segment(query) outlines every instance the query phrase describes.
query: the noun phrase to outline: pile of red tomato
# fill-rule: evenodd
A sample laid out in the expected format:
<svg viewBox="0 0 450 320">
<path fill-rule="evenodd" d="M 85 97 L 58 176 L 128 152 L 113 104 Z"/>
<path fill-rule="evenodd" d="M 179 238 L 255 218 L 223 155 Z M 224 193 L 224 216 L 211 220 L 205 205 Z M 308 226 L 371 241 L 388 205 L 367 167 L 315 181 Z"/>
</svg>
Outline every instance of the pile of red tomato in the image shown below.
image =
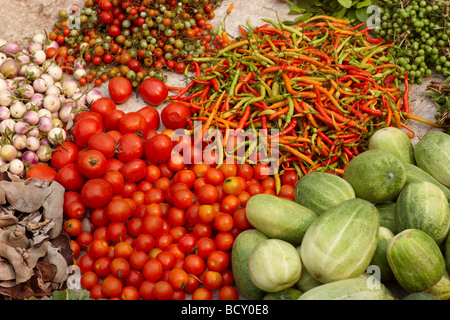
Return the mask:
<svg viewBox="0 0 450 320">
<path fill-rule="evenodd" d="M 185 299 L 188 293 L 194 300 L 212 299 L 215 292 L 218 299 L 239 299 L 239 294 L 234 285 L 230 259 L 234 239 L 242 231 L 252 227 L 246 218 L 245 205 L 251 196 L 260 193 L 275 194 L 275 179 L 268 175 L 264 164 L 223 164 L 219 166 L 211 162 L 187 164 L 181 154 L 173 153 L 173 147 L 180 141 L 172 141 L 172 130 L 156 131 L 160 123 L 160 116 L 156 109 L 150 106 L 144 107 L 135 112 L 123 113 L 111 98 L 103 97 L 92 103 L 90 110 L 78 114 L 70 131 L 73 139 L 57 147 L 48 166 L 34 171 L 33 176 L 57 181 L 65 187 L 64 210 L 64 230 L 70 235 L 75 264 L 81 269 L 81 287 L 89 291 L 92 299 Z M 278 195 L 293 200 L 296 175 L 285 174 L 281 177 L 283 184 Z"/>
</svg>

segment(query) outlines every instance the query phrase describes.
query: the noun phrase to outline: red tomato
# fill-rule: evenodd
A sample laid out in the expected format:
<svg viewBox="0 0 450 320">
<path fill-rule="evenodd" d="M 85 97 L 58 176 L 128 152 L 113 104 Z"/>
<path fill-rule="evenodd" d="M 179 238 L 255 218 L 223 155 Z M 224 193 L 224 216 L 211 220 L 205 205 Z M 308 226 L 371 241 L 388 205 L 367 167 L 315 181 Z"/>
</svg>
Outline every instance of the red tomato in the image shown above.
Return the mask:
<svg viewBox="0 0 450 320">
<path fill-rule="evenodd" d="M 145 132 L 147 128 L 147 124 L 146 119 L 141 113 L 135 112 L 129 112 L 122 116 L 119 123 L 119 131 L 123 134 L 130 133 Z"/>
<path fill-rule="evenodd" d="M 87 150 L 79 157 L 78 162 L 80 172 L 86 177 L 91 179 L 94 178 L 98 178 L 104 175 L 107 171 L 107 167 L 106 158 L 103 153 L 97 150 L 91 149 L 93 150 Z"/>
<path fill-rule="evenodd" d="M 79 200 L 74 200 L 76 201 L 73 201 L 67 205 L 65 211 L 69 217 L 70 218 L 74 218 L 79 219 L 83 218 L 86 212 L 86 208 L 83 203 Z"/>
<path fill-rule="evenodd" d="M 93 112 L 100 114 L 103 119 L 109 113 L 117 108 L 115 103 L 111 98 L 107 97 L 103 97 L 96 100 L 92 103 L 90 107 L 90 111 Z"/>
<path fill-rule="evenodd" d="M 139 87 L 139 94 L 143 99 L 145 103 L 151 106 L 157 106 L 165 100 L 168 95 L 168 90 L 165 84 L 161 81 L 155 78 L 149 78 L 142 81 Z"/>
<path fill-rule="evenodd" d="M 124 176 L 123 175 L 120 171 L 114 170 L 109 170 L 103 177 L 103 179 L 110 183 L 111 186 L 113 191 L 113 194 L 120 194 L 122 191 L 124 186 L 125 180 Z"/>
<path fill-rule="evenodd" d="M 127 200 L 123 198 L 120 198 L 116 199 L 112 199 L 108 204 L 106 208 L 106 213 L 110 221 L 121 222 L 123 222 L 127 220 L 131 216 L 132 212 L 132 208 Z"/>
<path fill-rule="evenodd" d="M 187 123 L 186 119 L 190 117 L 191 113 L 189 107 L 183 103 L 177 102 L 172 102 L 165 107 L 161 112 L 161 120 L 163 124 L 166 128 L 174 130 L 178 129 L 182 129 L 187 127 Z"/>
<path fill-rule="evenodd" d="M 141 137 L 134 133 L 127 133 L 120 138 L 118 142 L 118 147 L 120 151 L 116 153 L 116 158 L 124 163 L 125 163 L 133 159 L 141 158 L 144 152 L 144 143 Z"/>
<path fill-rule="evenodd" d="M 126 102 L 131 97 L 132 93 L 132 87 L 131 83 L 127 78 L 119 76 L 120 77 L 115 77 L 110 80 L 108 84 L 108 87 L 109 95 L 114 102 L 118 104 L 121 104 Z"/>
<path fill-rule="evenodd" d="M 55 176 L 55 180 L 61 184 L 67 191 L 74 191 L 79 192 L 86 180 L 86 177 L 80 172 L 78 163 L 69 163 L 62 167 Z"/>
<path fill-rule="evenodd" d="M 156 130 L 159 128 L 160 124 L 160 116 L 158 111 L 154 107 L 150 106 L 146 106 L 136 111 L 141 114 L 145 117 L 145 118 L 147 122 L 147 130 Z"/>
<path fill-rule="evenodd" d="M 82 230 L 82 224 L 80 220 L 78 219 L 69 219 L 64 222 L 64 229 L 69 236 L 74 237 L 75 237 L 81 234 Z"/>
<path fill-rule="evenodd" d="M 79 113 L 78 113 L 74 121 L 75 123 L 79 121 L 87 118 L 99 121 L 99 123 L 103 124 L 103 119 L 100 114 L 88 111 L 83 111 Z"/>
<path fill-rule="evenodd" d="M 93 208 L 100 208 L 105 206 L 109 203 L 112 198 L 113 193 L 111 185 L 105 180 L 101 178 L 88 179 L 81 189 L 81 198 L 86 207 Z"/>
<path fill-rule="evenodd" d="M 26 175 L 26 179 L 33 178 L 37 178 L 43 180 L 51 181 L 55 180 L 56 174 L 57 176 L 57 171 L 51 167 L 45 164 L 40 163 L 33 166 L 27 171 Z"/>
<path fill-rule="evenodd" d="M 121 292 L 123 287 L 122 281 L 116 278 L 117 277 L 110 276 L 106 278 L 105 278 L 102 283 L 102 293 L 108 297 L 114 297 L 118 296 Z"/>
<path fill-rule="evenodd" d="M 93 135 L 88 139 L 87 144 L 87 148 L 91 150 L 98 150 L 104 155 L 106 159 L 112 158 L 115 154 L 116 150 L 116 142 L 114 138 L 109 134 L 104 132 L 98 132 Z"/>
<path fill-rule="evenodd" d="M 103 132 L 104 128 L 103 123 L 99 121 L 92 118 L 86 118 L 81 120 L 76 121 L 72 129 L 72 133 L 74 136 L 76 145 L 81 148 L 85 148 L 87 144 L 88 139 L 94 134 L 99 132 Z"/>
<path fill-rule="evenodd" d="M 56 146 L 52 154 L 51 163 L 51 167 L 58 170 L 65 166 L 66 164 L 75 162 L 78 154 L 79 150 L 78 146 L 74 143 L 70 141 L 65 141 L 60 145 Z"/>
<path fill-rule="evenodd" d="M 153 163 L 158 164 L 167 162 L 171 155 L 173 144 L 170 137 L 164 134 L 158 134 L 144 143 L 144 152 L 147 159 Z"/>
<path fill-rule="evenodd" d="M 120 120 L 125 114 L 125 112 L 119 109 L 115 109 L 107 114 L 104 118 L 104 126 L 106 131 L 108 131 L 119 130 L 119 126 Z"/>
<path fill-rule="evenodd" d="M 123 175 L 126 181 L 131 182 L 137 182 L 141 180 L 145 177 L 147 166 L 144 160 L 143 160 L 139 158 L 137 159 L 133 159 L 124 164 L 120 171 Z"/>
</svg>

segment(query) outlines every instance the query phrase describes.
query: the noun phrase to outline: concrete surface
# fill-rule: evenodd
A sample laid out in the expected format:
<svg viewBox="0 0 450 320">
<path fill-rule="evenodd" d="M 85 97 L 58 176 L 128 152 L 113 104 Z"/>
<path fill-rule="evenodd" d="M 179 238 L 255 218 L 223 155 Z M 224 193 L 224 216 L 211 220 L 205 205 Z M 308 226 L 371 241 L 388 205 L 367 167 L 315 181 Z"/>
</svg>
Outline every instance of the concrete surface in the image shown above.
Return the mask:
<svg viewBox="0 0 450 320">
<path fill-rule="evenodd" d="M 2 25 L 0 29 L 0 38 L 16 41 L 20 43 L 26 43 L 25 39 L 45 29 L 47 30 L 52 27 L 57 18 L 59 10 L 68 9 L 71 4 L 83 4 L 84 0 L 0 0 L 0 17 Z M 260 19 L 265 18 L 276 20 L 278 16 L 283 20 L 293 18 L 287 14 L 289 9 L 284 0 L 223 0 L 222 5 L 215 10 L 216 16 L 211 22 L 215 28 L 221 23 L 230 4 L 234 2 L 234 8 L 231 13 L 226 19 L 225 28 L 231 37 L 239 35 L 238 24 L 247 25 L 247 21 L 256 26 L 265 23 Z M 431 81 L 443 81 L 441 76 L 430 76 L 420 85 L 412 85 L 410 92 L 410 102 L 413 113 L 429 120 L 435 121 L 436 108 L 432 103 L 430 98 L 422 93 Z M 414 145 L 427 131 L 431 130 L 430 126 L 415 122 L 410 123 L 417 136 L 412 139 Z M 134 96 L 121 107 L 124 111 L 131 111 L 136 110 L 144 106 L 143 100 Z M 183 85 L 182 77 L 167 72 L 169 85 Z M 106 93 L 104 85 L 102 91 Z M 164 105 L 159 106 L 160 110 Z"/>
</svg>

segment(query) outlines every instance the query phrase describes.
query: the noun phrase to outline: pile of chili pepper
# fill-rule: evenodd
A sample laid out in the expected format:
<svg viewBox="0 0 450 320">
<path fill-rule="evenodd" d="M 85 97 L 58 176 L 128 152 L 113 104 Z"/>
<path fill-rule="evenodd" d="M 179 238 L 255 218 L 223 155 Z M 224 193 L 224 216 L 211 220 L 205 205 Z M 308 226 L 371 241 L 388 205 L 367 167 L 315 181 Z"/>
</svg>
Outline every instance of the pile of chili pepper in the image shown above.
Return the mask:
<svg viewBox="0 0 450 320">
<path fill-rule="evenodd" d="M 198 69 L 186 87 L 170 98 L 188 105 L 193 115 L 192 120 L 202 121 L 202 135 L 212 128 L 220 129 L 225 135 L 224 152 L 236 151 L 242 144 L 248 147 L 245 157 L 237 160 L 250 162 L 250 153 L 267 148 L 268 157 L 273 156 L 270 151 L 276 143 L 279 174 L 287 170 L 296 170 L 300 177 L 312 171 L 324 171 L 342 175 L 346 165 L 352 158 L 367 149 L 369 139 L 376 130 L 390 126 L 405 129 L 412 138 L 415 132 L 408 126 L 408 120 L 426 121 L 410 113 L 408 98 L 409 86 L 406 75 L 405 91 L 398 89 L 403 77 L 398 66 L 390 62 L 389 49 L 392 45 L 370 36 L 369 29 L 363 29 L 363 24 L 352 26 L 349 21 L 326 16 L 315 16 L 294 26 L 289 26 L 266 19 L 267 24 L 257 27 L 240 27 L 241 35 L 226 47 L 220 50 L 215 57 L 192 59 Z M 255 134 L 268 133 L 267 142 L 252 146 L 252 141 L 239 141 L 232 151 L 226 146 L 229 130 L 240 131 L 252 130 Z M 199 63 L 208 63 L 209 67 L 201 72 Z M 270 135 L 272 129 L 278 130 L 278 134 Z"/>
</svg>

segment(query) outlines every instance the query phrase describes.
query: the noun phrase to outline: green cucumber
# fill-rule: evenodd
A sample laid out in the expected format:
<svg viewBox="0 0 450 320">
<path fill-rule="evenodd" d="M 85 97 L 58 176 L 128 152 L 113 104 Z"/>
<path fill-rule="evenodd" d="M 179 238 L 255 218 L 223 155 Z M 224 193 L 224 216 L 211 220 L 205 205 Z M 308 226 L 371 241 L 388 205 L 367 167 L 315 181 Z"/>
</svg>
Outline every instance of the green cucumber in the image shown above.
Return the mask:
<svg viewBox="0 0 450 320">
<path fill-rule="evenodd" d="M 423 292 L 413 292 L 415 293 L 411 293 L 405 296 L 402 300 L 440 300 L 440 299 L 433 295 L 429 293 Z"/>
<path fill-rule="evenodd" d="M 445 268 L 445 263 L 444 258 L 439 247 L 436 243 L 429 235 L 422 231 L 417 229 L 407 229 L 395 235 L 393 239 L 388 243 L 387 252 L 388 261 L 395 278 L 402 288 L 409 292 L 426 291 L 438 282 L 444 274 Z"/>
<path fill-rule="evenodd" d="M 263 241 L 256 245 L 249 257 L 248 262 L 248 271 L 252 282 L 260 289 L 267 292 L 278 292 L 293 286 L 299 280 L 301 273 L 301 259 L 295 247 L 288 242 L 278 239 L 269 239 Z"/>
<path fill-rule="evenodd" d="M 389 242 L 394 236 L 392 231 L 384 227 L 379 227 L 377 248 L 370 264 L 378 267 L 380 272 L 380 279 L 382 282 L 390 280 L 393 278 L 393 274 L 388 262 L 387 257 L 387 247 Z"/>
<path fill-rule="evenodd" d="M 303 293 L 315 287 L 322 285 L 323 283 L 319 281 L 313 277 L 311 275 L 305 267 L 303 261 L 302 262 L 302 270 L 300 278 L 294 286 L 298 289 Z M 301 255 L 301 245 L 300 245 L 296 247 L 298 253 Z"/>
<path fill-rule="evenodd" d="M 450 201 L 450 189 L 441 183 L 428 173 L 419 167 L 415 165 L 407 164 L 405 164 L 406 174 L 407 175 L 406 179 L 405 186 L 411 183 L 417 182 L 426 181 L 430 182 L 438 186 L 444 193 L 449 201 Z"/>
<path fill-rule="evenodd" d="M 257 244 L 265 240 L 269 239 L 265 234 L 255 229 L 247 229 L 238 234 L 233 243 L 231 257 L 232 271 L 236 286 L 240 293 L 248 300 L 259 300 L 263 298 L 266 293 L 254 285 L 250 278 L 248 271 L 248 260 L 251 253 Z"/>
<path fill-rule="evenodd" d="M 258 194 L 251 197 L 247 203 L 246 208 L 246 216 L 251 225 L 271 238 L 275 238 L 283 240 L 296 245 L 301 243 L 304 235 L 311 224 L 318 217 L 313 211 L 293 201 L 281 198 L 273 195 L 263 194 Z"/>
<path fill-rule="evenodd" d="M 340 203 L 341 202 L 355 197 L 355 192 L 349 183 L 340 177 L 329 173 L 316 171 L 318 172 L 312 172 L 302 177 L 295 185 L 295 201 L 300 204 L 310 209 L 319 215 L 329 208 Z"/>
<path fill-rule="evenodd" d="M 377 282 L 375 286 L 372 280 L 362 277 L 357 277 L 359 278 L 345 279 L 336 281 L 321 285 L 306 292 L 301 295 L 298 300 L 396 300 L 392 294 L 381 282 Z"/>
<path fill-rule="evenodd" d="M 416 145 L 414 153 L 416 162 L 419 167 L 428 173 L 445 186 L 450 188 L 450 135 L 444 133 L 439 131 L 429 131 L 422 137 Z"/>
<path fill-rule="evenodd" d="M 443 276 L 435 285 L 433 285 L 427 292 L 435 296 L 441 300 L 450 300 L 450 278 L 449 274 L 446 269 Z"/>
<path fill-rule="evenodd" d="M 394 234 L 397 233 L 397 228 L 395 220 L 395 211 L 396 203 L 394 202 L 391 202 L 387 203 L 383 203 L 374 205 L 377 209 L 379 213 L 380 217 L 380 226 L 388 229 L 394 233 Z"/>
<path fill-rule="evenodd" d="M 391 153 L 401 161 L 406 164 L 415 164 L 414 153 L 414 148 L 411 140 L 405 132 L 395 127 L 386 127 L 378 130 L 370 137 L 368 145 L 369 150 L 374 149 L 382 149 L 387 151 Z"/>
<path fill-rule="evenodd" d="M 363 199 L 355 198 L 343 202 L 327 210 L 315 220 L 305 234 L 301 247 L 301 258 L 305 267 L 314 278 L 324 283 L 356 277 L 363 273 L 369 266 L 377 246 L 377 236 L 379 225 L 379 213 L 373 204 Z"/>
<path fill-rule="evenodd" d="M 394 199 L 402 189 L 406 180 L 406 171 L 403 163 L 389 152 L 381 149 L 373 149 L 361 153 L 353 158 L 347 165 L 344 171 L 343 178 L 350 183 L 354 190 L 357 197 L 375 203 L 381 203 L 388 202 Z"/>
<path fill-rule="evenodd" d="M 298 298 L 302 295 L 301 291 L 292 287 L 273 293 L 267 293 L 263 299 L 264 300 L 298 300 Z"/>
<path fill-rule="evenodd" d="M 396 218 L 397 232 L 407 229 L 418 229 L 423 231 L 433 238 L 438 245 L 442 243 L 448 234 L 450 227 L 450 211 L 447 198 L 440 188 L 432 183 L 423 181 L 409 184 L 403 188 L 398 197 L 396 203 L 395 216 Z"/>
</svg>

